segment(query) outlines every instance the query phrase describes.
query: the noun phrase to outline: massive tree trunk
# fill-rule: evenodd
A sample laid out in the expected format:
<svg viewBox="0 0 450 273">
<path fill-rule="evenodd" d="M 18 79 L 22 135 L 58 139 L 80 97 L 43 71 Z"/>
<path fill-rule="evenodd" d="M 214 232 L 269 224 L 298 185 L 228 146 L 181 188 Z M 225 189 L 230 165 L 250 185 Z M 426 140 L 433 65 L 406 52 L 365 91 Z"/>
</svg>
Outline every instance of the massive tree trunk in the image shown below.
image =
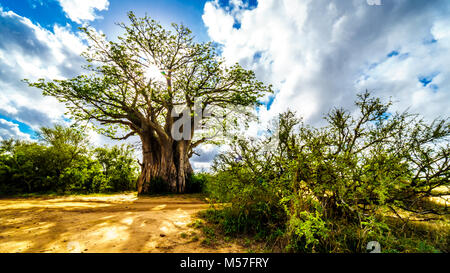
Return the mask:
<svg viewBox="0 0 450 273">
<path fill-rule="evenodd" d="M 141 167 L 141 173 L 138 179 L 138 194 L 145 194 L 166 191 L 181 193 L 186 192 L 186 180 L 192 172 L 192 169 L 189 160 L 187 148 L 188 142 L 184 140 L 178 141 L 173 140 L 167 143 L 161 143 L 151 134 L 146 134 L 141 136 L 143 157 L 143 161 Z"/>
</svg>

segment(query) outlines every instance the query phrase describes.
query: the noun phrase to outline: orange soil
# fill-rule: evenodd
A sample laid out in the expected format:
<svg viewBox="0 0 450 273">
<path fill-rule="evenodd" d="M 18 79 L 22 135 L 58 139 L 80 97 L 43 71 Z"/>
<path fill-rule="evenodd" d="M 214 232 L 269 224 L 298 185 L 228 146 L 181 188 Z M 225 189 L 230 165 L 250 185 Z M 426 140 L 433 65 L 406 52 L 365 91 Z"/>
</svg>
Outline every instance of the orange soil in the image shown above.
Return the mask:
<svg viewBox="0 0 450 273">
<path fill-rule="evenodd" d="M 0 199 L 0 252 L 48 252 L 52 253 L 61 252 L 117 252 L 121 253 L 142 252 L 243 252 L 243 248 L 233 244 L 223 245 L 218 248 L 207 247 L 201 244 L 202 238 L 201 232 L 187 226 L 195 219 L 195 213 L 208 207 L 206 203 L 191 196 L 136 197 L 135 193 L 106 196 L 80 196 Z"/>
</svg>

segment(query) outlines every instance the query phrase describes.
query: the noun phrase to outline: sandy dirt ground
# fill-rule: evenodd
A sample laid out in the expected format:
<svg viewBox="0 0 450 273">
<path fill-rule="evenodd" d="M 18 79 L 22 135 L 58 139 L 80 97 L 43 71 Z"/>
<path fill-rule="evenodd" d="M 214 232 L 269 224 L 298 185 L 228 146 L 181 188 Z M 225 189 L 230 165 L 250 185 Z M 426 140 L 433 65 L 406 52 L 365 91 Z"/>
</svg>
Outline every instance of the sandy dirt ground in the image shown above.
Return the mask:
<svg viewBox="0 0 450 273">
<path fill-rule="evenodd" d="M 161 252 L 198 252 L 202 253 L 215 252 L 243 252 L 243 248 L 230 243 L 216 248 L 201 245 L 202 237 L 201 231 L 188 226 L 195 220 L 195 214 L 199 211 L 205 209 L 209 206 L 200 199 L 188 196 L 137 197 L 135 193 L 106 196 L 78 196 L 56 197 L 22 198 L 0 199 L 0 252 L 47 252 L 51 253 L 84 252 L 108 253 Z"/>
</svg>

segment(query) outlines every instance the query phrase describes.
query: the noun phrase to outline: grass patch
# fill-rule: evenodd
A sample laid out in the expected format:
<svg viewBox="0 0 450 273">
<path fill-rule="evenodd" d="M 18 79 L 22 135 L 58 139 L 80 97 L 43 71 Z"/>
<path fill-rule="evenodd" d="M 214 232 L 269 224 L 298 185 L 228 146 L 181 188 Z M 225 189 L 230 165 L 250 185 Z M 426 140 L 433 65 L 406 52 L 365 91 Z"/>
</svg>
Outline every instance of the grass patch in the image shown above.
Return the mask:
<svg viewBox="0 0 450 273">
<path fill-rule="evenodd" d="M 200 240 L 199 239 L 198 235 L 194 235 L 191 239 L 190 241 L 192 242 L 196 242 Z"/>
<path fill-rule="evenodd" d="M 197 220 L 191 225 L 194 227 L 201 230 L 202 234 L 205 238 L 202 242 L 202 245 L 212 247 L 216 247 L 220 245 L 224 245 L 235 244 L 240 246 L 246 249 L 248 253 L 261 252 L 265 252 L 262 245 L 264 243 L 257 236 L 253 236 L 249 234 L 241 234 L 235 233 L 231 234 L 225 230 L 222 224 L 223 218 L 221 214 L 220 215 L 221 210 L 213 209 L 209 209 L 204 211 L 199 212 L 197 215 L 201 220 Z"/>
<path fill-rule="evenodd" d="M 359 226 L 349 223 L 344 220 L 336 220 L 333 224 L 329 237 L 319 239 L 323 245 L 334 245 L 326 251 L 316 251 L 323 252 L 351 253 L 364 251 L 368 241 L 375 240 L 380 243 L 382 253 L 450 253 L 450 215 L 443 215 L 436 219 L 432 220 L 428 220 L 428 218 L 411 220 L 401 219 L 396 216 L 391 216 L 387 210 L 379 213 L 380 221 L 386 224 L 385 230 L 375 237 L 369 234 L 365 235 L 361 234 L 365 229 L 361 230 Z M 214 240 L 227 243 L 234 242 L 246 248 L 248 252 L 252 253 L 277 252 L 290 252 L 285 248 L 286 240 L 286 231 L 282 229 L 268 230 L 263 230 L 257 233 L 253 232 L 246 233 L 238 232 L 228 227 L 228 219 L 229 215 L 222 209 L 211 209 L 201 212 L 197 215 L 204 221 L 201 225 L 195 225 L 201 229 L 206 238 L 202 243 L 206 245 L 213 245 Z M 367 240 L 363 241 L 359 238 L 366 236 Z M 408 212 L 403 212 L 403 217 Z"/>
</svg>

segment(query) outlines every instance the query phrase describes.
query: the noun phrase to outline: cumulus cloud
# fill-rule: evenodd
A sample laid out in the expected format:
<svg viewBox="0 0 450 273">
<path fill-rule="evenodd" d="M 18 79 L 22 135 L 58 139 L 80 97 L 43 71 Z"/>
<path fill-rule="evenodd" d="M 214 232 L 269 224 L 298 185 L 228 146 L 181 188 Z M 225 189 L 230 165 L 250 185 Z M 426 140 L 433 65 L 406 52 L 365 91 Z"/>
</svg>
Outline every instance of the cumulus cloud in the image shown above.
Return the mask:
<svg viewBox="0 0 450 273">
<path fill-rule="evenodd" d="M 196 162 L 203 163 L 211 162 L 216 154 L 216 151 L 214 146 L 210 145 L 204 145 L 197 149 L 197 154 L 194 154 L 192 158 L 192 161 Z"/>
<path fill-rule="evenodd" d="M 220 151 L 219 147 L 209 144 L 205 144 L 207 145 L 202 145 L 196 149 L 196 154 L 193 155 L 190 160 L 192 168 L 196 171 L 200 171 L 201 172 L 205 171 L 207 172 L 211 170 L 211 166 L 212 162 L 215 157 Z M 222 149 L 224 148 L 223 146 Z"/>
<path fill-rule="evenodd" d="M 0 141 L 5 140 L 11 138 L 26 140 L 30 140 L 30 136 L 27 134 L 21 132 L 18 125 L 14 123 L 8 121 L 4 119 L 0 119 Z"/>
<path fill-rule="evenodd" d="M 344 107 L 352 110 L 355 94 L 368 89 L 385 99 L 392 97 L 400 111 L 410 107 L 411 112 L 419 113 L 430 119 L 439 116 L 449 116 L 450 88 L 450 52 L 449 25 L 450 3 L 446 1 L 429 1 L 383 0 L 381 5 L 369 5 L 366 0 L 345 1 L 305 0 L 259 0 L 256 8 L 248 9 L 243 1 L 235 0 L 225 7 L 217 1 L 206 2 L 204 9 L 203 19 L 212 40 L 220 44 L 222 55 L 231 63 L 238 62 L 245 67 L 254 70 L 259 78 L 267 83 L 272 83 L 278 91 L 270 107 L 260 109 L 259 114 L 264 126 L 279 113 L 289 108 L 297 111 L 308 123 L 321 124 L 323 115 L 333 107 Z"/>
<path fill-rule="evenodd" d="M 107 10 L 109 6 L 109 0 L 58 0 L 58 1 L 66 14 L 68 18 L 75 22 L 80 24 L 86 21 L 92 21 L 96 19 L 100 18 L 96 13 L 96 11 L 100 11 Z"/>
<path fill-rule="evenodd" d="M 212 162 L 217 155 L 222 152 L 228 151 L 230 147 L 226 144 L 221 145 L 220 147 L 212 144 L 204 144 L 195 149 L 195 153 L 190 159 L 190 161 L 192 166 L 195 171 L 210 171 L 211 169 Z"/>
<path fill-rule="evenodd" d="M 29 19 L 20 16 L 11 11 L 5 12 L 0 7 L 0 32 L 3 36 L 0 40 L 0 115 L 25 123 L 35 130 L 42 126 L 48 126 L 55 122 L 61 122 L 66 111 L 65 106 L 52 97 L 44 97 L 38 89 L 26 87 L 28 86 L 20 80 L 27 78 L 33 81 L 42 78 L 52 79 L 72 77 L 81 72 L 81 66 L 84 62 L 80 55 L 81 51 L 85 48 L 81 38 L 76 34 L 72 33 L 68 28 L 55 25 L 52 32 L 32 23 Z"/>
</svg>

